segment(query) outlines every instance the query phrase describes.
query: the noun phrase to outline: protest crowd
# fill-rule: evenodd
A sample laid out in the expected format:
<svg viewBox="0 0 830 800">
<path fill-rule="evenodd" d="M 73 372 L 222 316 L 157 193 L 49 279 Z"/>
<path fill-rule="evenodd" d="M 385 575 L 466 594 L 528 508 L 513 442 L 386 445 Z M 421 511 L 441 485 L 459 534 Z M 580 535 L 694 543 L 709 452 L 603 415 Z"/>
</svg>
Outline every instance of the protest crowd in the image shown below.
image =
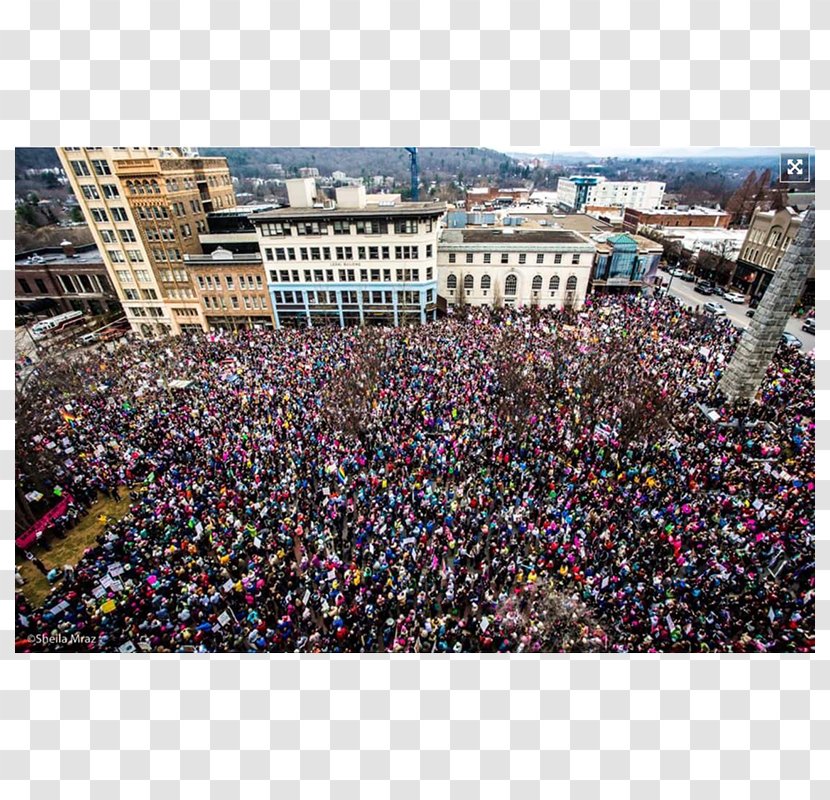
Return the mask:
<svg viewBox="0 0 830 800">
<path fill-rule="evenodd" d="M 814 646 L 814 364 L 811 356 L 780 347 L 754 403 L 731 405 L 716 389 L 739 335 L 728 321 L 696 313 L 671 299 L 633 296 L 590 296 L 582 311 L 464 309 L 424 326 L 258 330 L 185 336 L 161 342 L 134 342 L 81 357 L 71 366 L 82 385 L 70 398 L 55 388 L 26 447 L 61 454 L 53 482 L 72 495 L 71 514 L 94 513 L 97 493 L 130 495 L 130 509 L 122 519 L 102 524 L 97 543 L 59 577 L 41 608 L 31 607 L 21 586 L 16 595 L 18 650 L 33 650 L 35 634 L 89 637 L 65 649 L 101 651 L 376 652 L 656 651 L 811 652 Z"/>
</svg>

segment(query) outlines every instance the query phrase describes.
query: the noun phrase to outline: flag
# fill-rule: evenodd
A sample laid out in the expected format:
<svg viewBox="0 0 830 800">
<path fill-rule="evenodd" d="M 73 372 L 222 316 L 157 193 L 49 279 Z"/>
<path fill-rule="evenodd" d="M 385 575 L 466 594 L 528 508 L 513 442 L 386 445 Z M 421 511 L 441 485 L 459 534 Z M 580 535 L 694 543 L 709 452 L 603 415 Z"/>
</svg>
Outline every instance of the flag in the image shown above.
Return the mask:
<svg viewBox="0 0 830 800">
<path fill-rule="evenodd" d="M 346 485 L 346 473 L 342 465 L 341 465 L 337 471 L 337 475 L 342 485 Z"/>
</svg>

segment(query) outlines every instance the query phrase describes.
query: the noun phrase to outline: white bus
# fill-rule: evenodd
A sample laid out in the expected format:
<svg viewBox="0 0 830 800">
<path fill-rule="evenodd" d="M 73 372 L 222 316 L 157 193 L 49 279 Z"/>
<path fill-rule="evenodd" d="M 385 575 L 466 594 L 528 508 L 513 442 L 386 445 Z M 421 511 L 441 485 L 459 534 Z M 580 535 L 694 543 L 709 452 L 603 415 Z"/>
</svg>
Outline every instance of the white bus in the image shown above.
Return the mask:
<svg viewBox="0 0 830 800">
<path fill-rule="evenodd" d="M 51 333 L 62 329 L 68 325 L 78 322 L 83 318 L 83 312 L 77 310 L 68 312 L 37 322 L 32 326 L 31 331 L 33 338 L 40 339 Z"/>
</svg>

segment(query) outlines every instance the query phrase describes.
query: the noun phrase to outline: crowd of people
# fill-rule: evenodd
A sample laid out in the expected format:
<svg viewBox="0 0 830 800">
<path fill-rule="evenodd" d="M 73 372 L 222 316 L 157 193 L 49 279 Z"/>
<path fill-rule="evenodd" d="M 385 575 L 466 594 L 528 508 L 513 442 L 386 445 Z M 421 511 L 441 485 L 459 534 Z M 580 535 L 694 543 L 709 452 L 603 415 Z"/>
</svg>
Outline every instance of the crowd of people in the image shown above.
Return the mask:
<svg viewBox="0 0 830 800">
<path fill-rule="evenodd" d="M 99 492 L 130 492 L 129 513 L 103 527 L 97 542 L 53 587 L 43 606 L 31 608 L 22 586 L 16 596 L 18 649 L 36 650 L 37 633 L 73 642 L 65 648 L 101 651 L 530 652 L 542 650 L 808 652 L 814 648 L 814 364 L 811 357 L 780 347 L 754 403 L 729 404 L 716 387 L 739 336 L 728 321 L 696 313 L 673 300 L 636 296 L 592 296 L 581 311 L 462 310 L 434 323 L 412 327 L 257 330 L 184 336 L 163 342 L 136 342 L 73 362 L 76 390 L 48 389 L 24 448 L 61 459 L 54 481 L 86 507 Z"/>
</svg>

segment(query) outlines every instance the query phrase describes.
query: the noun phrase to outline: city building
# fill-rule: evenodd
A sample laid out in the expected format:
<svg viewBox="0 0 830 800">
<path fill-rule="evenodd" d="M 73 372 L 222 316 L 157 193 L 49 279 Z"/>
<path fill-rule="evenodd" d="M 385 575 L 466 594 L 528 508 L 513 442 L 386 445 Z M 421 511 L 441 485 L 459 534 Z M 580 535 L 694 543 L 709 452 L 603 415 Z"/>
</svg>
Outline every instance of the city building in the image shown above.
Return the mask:
<svg viewBox="0 0 830 800">
<path fill-rule="evenodd" d="M 798 211 L 791 206 L 775 210 L 764 211 L 756 210 L 753 215 L 737 260 L 733 282 L 753 298 L 760 299 L 767 289 L 778 266 L 798 233 L 806 211 Z M 800 305 L 810 308 L 815 304 L 815 265 L 813 265 L 806 282 Z"/>
<path fill-rule="evenodd" d="M 92 316 L 123 311 L 117 295 L 108 277 L 106 267 L 97 247 L 93 244 L 76 246 L 65 240 L 60 247 L 47 247 L 17 254 L 15 258 L 15 313 L 45 314 L 50 316 L 74 310 L 78 310 Z"/>
<path fill-rule="evenodd" d="M 257 232 L 272 301 L 275 327 L 333 322 L 342 326 L 353 324 L 399 324 L 432 320 L 436 317 L 437 291 L 436 265 L 439 219 L 447 209 L 443 203 L 401 202 L 393 195 L 367 196 L 363 186 L 337 188 L 335 201 L 318 202 L 313 179 L 286 180 L 290 207 L 261 212 L 250 216 Z"/>
<path fill-rule="evenodd" d="M 274 327 L 272 308 L 255 225 L 250 220 L 251 215 L 275 209 L 280 206 L 263 204 L 254 206 L 243 206 L 210 213 L 207 217 L 208 232 L 199 236 L 203 253 L 184 255 L 185 265 L 195 284 L 208 326 L 212 329 L 231 330 L 256 327 Z"/>
<path fill-rule="evenodd" d="M 103 259 L 109 275 L 134 331 L 144 336 L 163 336 L 189 330 L 206 330 L 208 326 L 196 289 L 184 265 L 183 255 L 201 253 L 198 235 L 207 232 L 207 216 L 210 212 L 237 205 L 225 158 L 200 158 L 187 148 L 74 147 L 58 149 L 58 154 Z"/>
<path fill-rule="evenodd" d="M 599 175 L 573 176 L 569 178 L 559 178 L 557 186 L 558 203 L 564 210 L 580 212 L 587 206 L 607 207 L 611 206 L 647 210 L 661 206 L 666 183 L 654 181 L 610 181 Z"/>
<path fill-rule="evenodd" d="M 596 255 L 592 278 L 592 291 L 599 292 L 629 291 L 647 287 L 654 283 L 663 248 L 661 244 L 637 235 L 625 233 L 597 234 L 591 237 L 596 246 Z"/>
<path fill-rule="evenodd" d="M 465 206 L 468 211 L 488 209 L 499 206 L 508 206 L 525 203 L 529 200 L 530 190 L 522 187 L 514 188 L 501 188 L 489 187 L 471 187 L 465 191 Z"/>
<path fill-rule="evenodd" d="M 628 207 L 624 209 L 623 228 L 628 233 L 640 233 L 643 228 L 727 228 L 731 220 L 731 214 L 718 208 L 714 209 L 698 206 L 679 206 L 674 208 L 659 208 L 651 211 Z"/>
<path fill-rule="evenodd" d="M 318 168 L 314 167 L 300 167 L 298 173 L 301 178 L 308 178 L 319 177 L 320 173 Z"/>
<path fill-rule="evenodd" d="M 564 307 L 582 308 L 588 289 L 595 250 L 594 244 L 584 236 L 573 231 L 552 229 L 539 226 L 527 230 L 510 225 L 493 228 L 472 227 L 442 231 L 438 249 L 438 292 L 448 306 L 469 305 Z"/>
</svg>

